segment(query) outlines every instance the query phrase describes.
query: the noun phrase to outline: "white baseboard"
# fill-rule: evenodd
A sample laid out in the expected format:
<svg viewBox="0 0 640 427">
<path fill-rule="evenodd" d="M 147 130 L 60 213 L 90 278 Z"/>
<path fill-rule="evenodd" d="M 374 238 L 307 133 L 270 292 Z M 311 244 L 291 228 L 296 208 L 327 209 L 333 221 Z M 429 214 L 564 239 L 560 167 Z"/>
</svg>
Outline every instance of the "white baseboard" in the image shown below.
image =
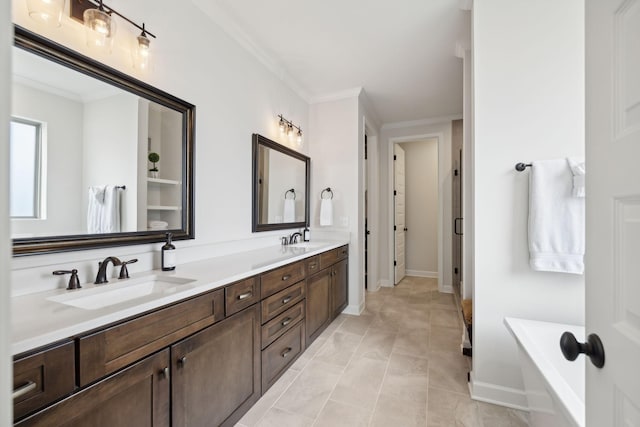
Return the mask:
<svg viewBox="0 0 640 427">
<path fill-rule="evenodd" d="M 443 286 L 439 288 L 439 291 L 443 293 L 453 293 L 453 287 L 450 285 L 443 285 Z"/>
<path fill-rule="evenodd" d="M 343 311 L 342 313 L 344 314 L 355 315 L 359 316 L 364 310 L 365 306 L 365 302 L 363 301 L 359 304 L 351 304 L 346 307 Z"/>
<path fill-rule="evenodd" d="M 413 270 L 407 270 L 409 269 L 405 270 L 407 276 L 421 277 L 430 278 L 438 278 L 438 272 L 429 271 Z"/>
<path fill-rule="evenodd" d="M 481 382 L 475 380 L 473 372 L 471 372 L 471 379 L 469 383 L 469 390 L 472 399 L 480 401 L 526 411 L 529 411 L 526 393 L 522 390 L 500 386 L 493 384 Z"/>
<path fill-rule="evenodd" d="M 395 286 L 388 280 L 386 279 L 380 279 L 378 283 L 380 285 L 378 286 L 387 287 L 391 287 Z"/>
</svg>

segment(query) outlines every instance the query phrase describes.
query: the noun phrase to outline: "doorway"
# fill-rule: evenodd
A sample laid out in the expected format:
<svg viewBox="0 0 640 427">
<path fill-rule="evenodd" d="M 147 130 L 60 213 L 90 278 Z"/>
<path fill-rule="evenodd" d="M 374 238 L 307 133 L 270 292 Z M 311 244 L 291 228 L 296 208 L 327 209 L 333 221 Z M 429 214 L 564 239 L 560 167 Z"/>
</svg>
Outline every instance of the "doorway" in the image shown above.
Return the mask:
<svg viewBox="0 0 640 427">
<path fill-rule="evenodd" d="M 405 275 L 417 277 L 439 278 L 442 271 L 439 266 L 442 258 L 440 251 L 440 227 L 442 220 L 440 213 L 439 174 L 438 168 L 439 158 L 438 137 L 426 137 L 407 140 L 393 143 L 393 221 L 393 282 L 396 286 Z"/>
</svg>

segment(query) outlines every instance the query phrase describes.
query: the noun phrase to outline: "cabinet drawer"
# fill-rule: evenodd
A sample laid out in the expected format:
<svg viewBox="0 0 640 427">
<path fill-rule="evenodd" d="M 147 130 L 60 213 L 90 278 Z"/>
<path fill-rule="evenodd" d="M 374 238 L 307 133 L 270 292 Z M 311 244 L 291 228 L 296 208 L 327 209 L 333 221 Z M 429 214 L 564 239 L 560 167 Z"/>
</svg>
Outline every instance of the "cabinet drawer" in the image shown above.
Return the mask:
<svg viewBox="0 0 640 427">
<path fill-rule="evenodd" d="M 73 341 L 58 346 L 15 361 L 13 367 L 13 387 L 14 419 L 22 417 L 72 392 L 75 387 L 75 355 Z"/>
<path fill-rule="evenodd" d="M 260 282 L 257 276 L 233 284 L 225 288 L 225 311 L 227 317 L 250 306 L 260 300 Z"/>
<path fill-rule="evenodd" d="M 151 353 L 169 345 L 178 340 L 194 333 L 224 318 L 224 290 L 220 289 L 119 324 L 88 336 L 83 337 L 78 340 L 79 363 L 79 385 L 83 386 L 136 361 Z"/>
<path fill-rule="evenodd" d="M 262 347 L 263 349 L 269 345 L 298 322 L 304 318 L 304 312 L 305 310 L 304 301 L 302 301 L 274 318 L 262 326 Z"/>
<path fill-rule="evenodd" d="M 320 257 L 321 256 L 317 255 L 306 259 L 306 271 L 307 275 L 311 275 L 319 271 L 320 269 Z"/>
<path fill-rule="evenodd" d="M 289 287 L 267 298 L 262 301 L 262 323 L 266 322 L 276 315 L 291 307 L 300 301 L 305 298 L 305 290 L 304 281 L 301 281 L 296 284 Z"/>
<path fill-rule="evenodd" d="M 261 274 L 261 295 L 263 299 L 305 278 L 305 265 L 304 261 L 300 261 L 279 268 L 267 273 Z"/>
<path fill-rule="evenodd" d="M 323 269 L 328 267 L 334 264 L 339 261 L 348 257 L 348 245 L 345 245 L 338 248 L 330 250 L 319 255 L 320 257 L 320 268 Z"/>
<path fill-rule="evenodd" d="M 305 328 L 304 322 L 300 322 L 274 342 L 262 352 L 262 393 L 264 394 L 296 359 L 303 351 L 305 347 Z"/>
</svg>

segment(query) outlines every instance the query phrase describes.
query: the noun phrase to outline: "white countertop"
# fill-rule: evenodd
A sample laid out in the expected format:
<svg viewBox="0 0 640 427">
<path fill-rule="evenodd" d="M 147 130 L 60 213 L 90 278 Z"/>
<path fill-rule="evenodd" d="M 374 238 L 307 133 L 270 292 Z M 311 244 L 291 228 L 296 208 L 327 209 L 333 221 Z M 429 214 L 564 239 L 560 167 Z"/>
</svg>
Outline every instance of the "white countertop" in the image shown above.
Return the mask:
<svg viewBox="0 0 640 427">
<path fill-rule="evenodd" d="M 97 286 L 90 284 L 82 284 L 82 289 L 70 291 L 62 289 L 25 295 L 12 298 L 12 354 L 17 355 L 57 341 L 77 336 L 92 330 L 223 286 L 349 243 L 342 241 L 311 242 L 307 248 L 302 245 L 290 246 L 274 246 L 218 257 L 177 266 L 176 271 L 166 272 L 158 270 L 143 272 L 130 271 L 131 279 L 148 275 L 169 276 L 192 279 L 193 281 L 179 287 L 179 291 L 169 294 L 141 297 L 107 307 L 91 310 L 79 308 L 49 300 L 51 297 L 89 290 Z M 127 283 L 116 278 L 109 278 L 110 283 L 98 286 L 101 288 L 120 283 Z"/>
</svg>

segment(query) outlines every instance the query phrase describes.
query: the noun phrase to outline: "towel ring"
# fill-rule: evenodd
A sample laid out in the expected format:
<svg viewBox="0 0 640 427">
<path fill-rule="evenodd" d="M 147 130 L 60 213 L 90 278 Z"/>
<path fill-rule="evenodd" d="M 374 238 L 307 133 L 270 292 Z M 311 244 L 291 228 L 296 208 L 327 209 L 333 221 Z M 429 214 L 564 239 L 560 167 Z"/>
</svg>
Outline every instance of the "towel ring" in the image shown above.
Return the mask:
<svg viewBox="0 0 640 427">
<path fill-rule="evenodd" d="M 285 194 L 285 199 L 287 199 L 287 195 L 290 193 L 294 194 L 293 195 L 293 200 L 297 199 L 296 198 L 296 194 L 294 189 L 293 188 L 291 189 L 286 191 Z"/>
<path fill-rule="evenodd" d="M 330 193 L 330 199 L 333 199 L 333 193 L 330 187 L 325 188 L 327 189 L 322 190 L 321 195 L 321 199 L 324 199 L 324 193 L 326 192 Z"/>
</svg>

